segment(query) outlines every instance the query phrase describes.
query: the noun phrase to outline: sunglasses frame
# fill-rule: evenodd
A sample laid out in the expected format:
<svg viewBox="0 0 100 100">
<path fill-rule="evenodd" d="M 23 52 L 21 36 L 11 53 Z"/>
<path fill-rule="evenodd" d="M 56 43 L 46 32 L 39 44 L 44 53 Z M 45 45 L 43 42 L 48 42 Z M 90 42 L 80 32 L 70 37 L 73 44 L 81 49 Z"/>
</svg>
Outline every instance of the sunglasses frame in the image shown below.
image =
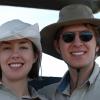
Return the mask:
<svg viewBox="0 0 100 100">
<path fill-rule="evenodd" d="M 90 42 L 88 41 L 92 40 L 93 36 L 93 32 L 89 31 L 81 31 L 79 35 L 79 39 L 84 42 Z M 76 36 L 75 32 L 64 32 L 62 36 L 62 40 L 66 43 L 70 43 L 74 41 Z"/>
</svg>

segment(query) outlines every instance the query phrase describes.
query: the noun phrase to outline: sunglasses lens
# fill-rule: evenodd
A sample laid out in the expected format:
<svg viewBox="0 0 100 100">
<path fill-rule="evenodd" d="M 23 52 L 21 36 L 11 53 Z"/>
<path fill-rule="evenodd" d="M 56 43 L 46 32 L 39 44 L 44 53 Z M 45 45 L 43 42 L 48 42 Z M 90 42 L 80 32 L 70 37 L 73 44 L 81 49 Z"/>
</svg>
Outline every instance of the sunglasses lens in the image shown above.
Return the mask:
<svg viewBox="0 0 100 100">
<path fill-rule="evenodd" d="M 81 41 L 87 42 L 91 40 L 93 36 L 93 33 L 88 31 L 84 31 L 80 33 L 80 37 L 79 35 Z M 75 33 L 71 32 L 65 32 L 62 37 L 63 41 L 67 43 L 69 43 L 73 41 L 74 41 L 75 37 Z"/>
<path fill-rule="evenodd" d="M 93 36 L 92 32 L 84 31 L 86 32 L 81 32 L 80 37 L 81 40 L 85 42 L 87 42 L 91 40 Z"/>
<path fill-rule="evenodd" d="M 64 42 L 69 43 L 73 41 L 75 37 L 75 34 L 71 32 L 67 32 L 65 33 L 64 33 L 62 37 Z"/>
</svg>

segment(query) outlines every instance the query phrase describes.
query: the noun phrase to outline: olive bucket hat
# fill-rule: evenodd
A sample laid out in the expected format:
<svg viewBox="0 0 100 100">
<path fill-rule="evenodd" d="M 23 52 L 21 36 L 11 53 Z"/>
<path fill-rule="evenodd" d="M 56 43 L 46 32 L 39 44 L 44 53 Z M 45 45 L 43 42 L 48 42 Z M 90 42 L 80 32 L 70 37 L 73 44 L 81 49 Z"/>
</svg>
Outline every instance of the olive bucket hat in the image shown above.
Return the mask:
<svg viewBox="0 0 100 100">
<path fill-rule="evenodd" d="M 62 59 L 60 55 L 59 55 L 55 49 L 54 44 L 54 38 L 56 33 L 57 35 L 57 31 L 62 27 L 68 25 L 70 25 L 78 23 L 88 23 L 93 25 L 97 28 L 98 27 L 100 27 L 100 19 L 94 18 L 92 10 L 87 6 L 86 5 L 78 4 L 71 4 L 73 5 L 64 6 L 66 7 L 62 8 L 59 14 L 59 21 L 58 19 L 57 23 L 54 23 L 49 25 L 42 29 L 40 33 L 41 33 L 41 40 L 43 52 L 59 59 Z"/>
</svg>

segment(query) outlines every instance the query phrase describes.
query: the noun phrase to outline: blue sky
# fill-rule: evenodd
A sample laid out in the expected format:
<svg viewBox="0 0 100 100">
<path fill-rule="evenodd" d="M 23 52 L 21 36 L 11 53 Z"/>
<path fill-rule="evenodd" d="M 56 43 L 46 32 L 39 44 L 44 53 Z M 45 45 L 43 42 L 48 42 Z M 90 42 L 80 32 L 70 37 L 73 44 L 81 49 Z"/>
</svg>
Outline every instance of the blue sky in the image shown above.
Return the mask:
<svg viewBox="0 0 100 100">
<path fill-rule="evenodd" d="M 58 20 L 58 16 L 59 12 L 58 11 L 50 10 L 37 9 L 31 8 L 15 7 L 4 6 L 0 6 L 0 24 L 1 24 L 9 20 L 15 19 L 19 19 L 23 21 L 31 24 L 38 23 L 40 27 L 40 30 L 47 25 L 55 22 Z M 62 61 L 48 55 L 44 54 L 43 55 L 42 59 L 42 63 L 41 68 L 43 69 L 40 69 L 40 76 L 41 74 L 44 76 L 59 76 L 57 77 L 63 76 L 67 69 L 68 69 L 66 64 Z M 100 18 L 100 13 L 98 13 L 94 16 L 97 18 Z M 100 58 L 99 58 L 95 61 L 97 61 L 98 64 L 100 62 Z M 41 72 L 42 70 L 42 73 Z"/>
</svg>

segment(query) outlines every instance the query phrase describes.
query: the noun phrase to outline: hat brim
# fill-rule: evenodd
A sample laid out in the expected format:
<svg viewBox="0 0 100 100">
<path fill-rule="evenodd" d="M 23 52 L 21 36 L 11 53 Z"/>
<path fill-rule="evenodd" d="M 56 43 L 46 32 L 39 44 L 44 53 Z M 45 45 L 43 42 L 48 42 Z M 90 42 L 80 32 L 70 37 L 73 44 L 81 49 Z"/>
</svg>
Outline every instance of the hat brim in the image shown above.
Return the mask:
<svg viewBox="0 0 100 100">
<path fill-rule="evenodd" d="M 96 19 L 92 18 L 93 19 L 84 19 L 68 21 L 66 22 L 67 21 L 61 22 L 60 22 L 49 25 L 42 29 L 40 33 L 41 33 L 41 40 L 43 52 L 54 57 L 59 58 L 57 59 L 62 59 L 60 54 L 55 50 L 54 45 L 54 37 L 58 29 L 59 29 L 64 26 L 75 24 L 80 23 L 88 23 L 94 25 L 98 27 L 99 26 L 100 28 L 100 19 Z"/>
</svg>

